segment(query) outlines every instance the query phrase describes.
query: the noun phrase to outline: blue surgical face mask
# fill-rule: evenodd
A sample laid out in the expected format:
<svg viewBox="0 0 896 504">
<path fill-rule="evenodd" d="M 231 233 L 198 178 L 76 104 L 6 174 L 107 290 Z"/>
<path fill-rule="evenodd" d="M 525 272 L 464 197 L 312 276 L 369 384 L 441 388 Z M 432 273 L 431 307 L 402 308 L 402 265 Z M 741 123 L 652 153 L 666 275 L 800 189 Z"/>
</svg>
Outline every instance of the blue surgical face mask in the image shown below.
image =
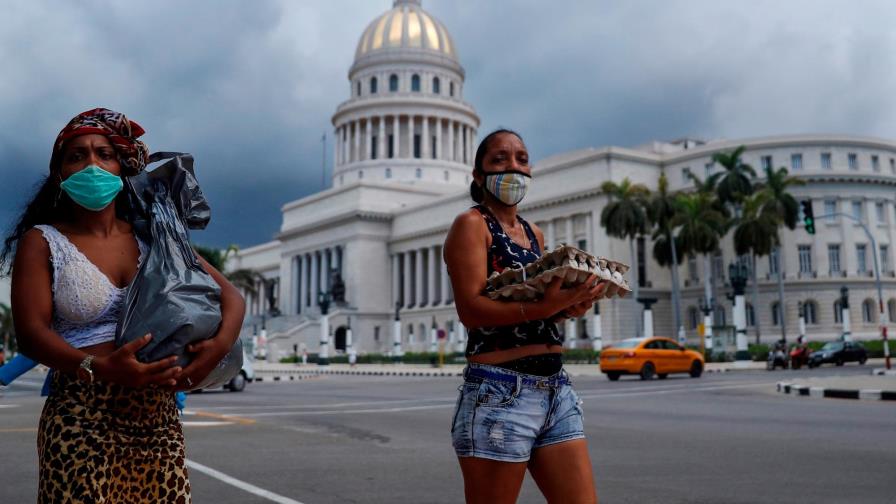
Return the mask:
<svg viewBox="0 0 896 504">
<path fill-rule="evenodd" d="M 95 165 L 90 165 L 75 173 L 62 182 L 60 186 L 77 204 L 91 211 L 99 211 L 105 208 L 112 202 L 123 187 L 123 183 L 120 177 L 105 170 Z"/>
</svg>

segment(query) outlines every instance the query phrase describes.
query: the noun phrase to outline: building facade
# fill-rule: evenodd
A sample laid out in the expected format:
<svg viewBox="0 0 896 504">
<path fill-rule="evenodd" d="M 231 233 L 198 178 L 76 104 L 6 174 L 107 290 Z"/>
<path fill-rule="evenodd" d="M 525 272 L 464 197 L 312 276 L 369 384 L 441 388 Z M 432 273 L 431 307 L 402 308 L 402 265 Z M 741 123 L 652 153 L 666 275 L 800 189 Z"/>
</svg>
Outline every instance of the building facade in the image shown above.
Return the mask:
<svg viewBox="0 0 896 504">
<path fill-rule="evenodd" d="M 465 333 L 454 309 L 451 287 L 442 257 L 442 243 L 455 216 L 472 205 L 468 193 L 479 120 L 473 106 L 463 100 L 464 72 L 448 30 L 414 0 L 395 0 L 393 7 L 370 23 L 360 37 L 353 65 L 349 70 L 349 98 L 337 107 L 332 119 L 335 139 L 333 181 L 329 189 L 284 205 L 281 228 L 276 240 L 243 250 L 230 261 L 229 269 L 248 268 L 262 273 L 271 287 L 250 295 L 244 337 L 259 333 L 263 323 L 269 340 L 282 353 L 304 348 L 314 353 L 320 344 L 321 296 L 344 284 L 345 301 L 331 304 L 328 316 L 337 353 L 352 343 L 357 351 L 389 353 L 393 348 L 393 326 L 398 316 L 402 351 L 431 351 L 436 334 L 446 334 L 451 350 L 463 348 Z M 872 338 L 878 334 L 877 294 L 872 274 L 874 254 L 878 256 L 889 319 L 896 317 L 896 281 L 893 240 L 896 223 L 896 143 L 880 139 L 825 135 L 798 135 L 739 140 L 654 142 L 643 146 L 587 148 L 534 162 L 532 187 L 519 208 L 523 216 L 543 229 L 547 248 L 566 243 L 639 267 L 640 296 L 658 298 L 653 308 L 655 334 L 674 336 L 670 271 L 652 261 L 650 237 L 637 240 L 634 259 L 627 242 L 608 237 L 599 220 L 607 199 L 599 192 L 602 182 L 629 179 L 655 190 L 661 173 L 667 176 L 670 191 L 692 189 L 687 170 L 702 177 L 722 169 L 711 162 L 712 154 L 745 145 L 743 160 L 762 174 L 764 166 L 783 167 L 807 183 L 791 190 L 797 199 L 812 199 L 816 216 L 843 211 L 863 220 L 877 240 L 874 248 L 859 225 L 840 217 L 818 218 L 815 235 L 808 235 L 801 225 L 794 231 L 782 229 L 782 271 L 785 281 L 783 316 L 790 338 L 797 333 L 798 302 L 806 306 L 807 333 L 814 339 L 835 339 L 842 331 L 838 301 L 842 285 L 850 288 L 850 318 L 854 338 Z M 570 347 L 591 347 L 598 335 L 605 343 L 636 335 L 642 307 L 632 298 L 599 301 L 599 314 L 566 323 L 562 329 Z M 756 261 L 759 295 L 755 301 L 748 285 L 748 331 L 752 338 L 758 324 L 764 341 L 781 337 L 775 262 L 763 256 Z M 690 257 L 680 267 L 681 317 L 687 339 L 696 341 L 705 276 L 703 257 Z M 713 323 L 721 328 L 733 323 L 727 278 L 728 264 L 736 259 L 729 235 L 717 255 L 708 260 L 716 307 Z M 271 318 L 269 307 L 275 306 L 280 314 Z"/>
</svg>

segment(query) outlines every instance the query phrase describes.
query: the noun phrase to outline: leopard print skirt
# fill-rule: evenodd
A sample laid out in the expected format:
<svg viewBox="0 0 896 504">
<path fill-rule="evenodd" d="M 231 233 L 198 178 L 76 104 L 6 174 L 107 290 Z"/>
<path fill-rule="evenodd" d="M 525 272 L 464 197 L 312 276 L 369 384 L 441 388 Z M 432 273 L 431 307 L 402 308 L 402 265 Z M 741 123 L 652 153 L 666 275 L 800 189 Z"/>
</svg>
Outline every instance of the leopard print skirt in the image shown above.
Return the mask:
<svg viewBox="0 0 896 504">
<path fill-rule="evenodd" d="M 173 393 L 155 389 L 134 389 L 107 383 L 87 384 L 63 373 L 55 372 L 53 376 L 51 390 L 43 408 L 38 432 L 39 478 L 38 504 L 80 503 L 128 504 L 137 503 L 191 503 L 190 486 L 185 465 L 185 443 Z"/>
</svg>

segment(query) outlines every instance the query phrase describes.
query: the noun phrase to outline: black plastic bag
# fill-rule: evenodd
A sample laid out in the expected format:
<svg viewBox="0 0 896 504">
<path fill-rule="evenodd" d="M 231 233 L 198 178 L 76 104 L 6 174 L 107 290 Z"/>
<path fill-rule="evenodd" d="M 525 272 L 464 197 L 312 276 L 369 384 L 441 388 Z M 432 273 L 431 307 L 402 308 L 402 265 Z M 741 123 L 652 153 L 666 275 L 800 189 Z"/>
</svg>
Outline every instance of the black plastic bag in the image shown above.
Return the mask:
<svg viewBox="0 0 896 504">
<path fill-rule="evenodd" d="M 134 213 L 130 217 L 139 238 L 150 246 L 126 295 L 125 305 L 117 327 L 115 342 L 119 347 L 149 333 L 153 339 L 136 354 L 141 362 L 151 362 L 173 355 L 178 356 L 177 365 L 184 367 L 190 362 L 190 356 L 186 349 L 189 344 L 213 337 L 221 324 L 221 302 L 219 286 L 203 268 L 190 245 L 187 228 L 203 229 L 210 219 L 210 210 L 193 172 L 193 158 L 189 154 L 171 153 L 155 153 L 150 158 L 150 162 L 169 159 L 153 171 L 146 171 L 128 179 L 128 196 Z M 239 338 L 228 353 L 201 383 L 194 384 L 194 388 L 216 387 L 225 384 L 241 370 L 243 355 L 242 345 Z"/>
</svg>

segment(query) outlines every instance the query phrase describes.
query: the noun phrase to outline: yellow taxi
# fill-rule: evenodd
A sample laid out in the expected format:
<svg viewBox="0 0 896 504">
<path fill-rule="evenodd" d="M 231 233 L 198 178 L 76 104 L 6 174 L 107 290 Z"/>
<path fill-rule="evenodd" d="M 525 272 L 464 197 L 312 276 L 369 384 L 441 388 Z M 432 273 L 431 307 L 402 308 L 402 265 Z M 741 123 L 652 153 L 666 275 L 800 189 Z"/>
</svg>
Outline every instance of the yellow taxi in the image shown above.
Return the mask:
<svg viewBox="0 0 896 504">
<path fill-rule="evenodd" d="M 665 379 L 671 373 L 687 373 L 694 378 L 700 377 L 704 368 L 704 358 L 700 353 L 685 348 L 672 339 L 662 337 L 636 338 L 622 340 L 606 347 L 601 351 L 599 360 L 601 371 L 606 374 L 609 380 L 616 381 L 623 374 L 639 374 L 642 380 L 648 380 L 656 376 L 661 379 Z"/>
</svg>

